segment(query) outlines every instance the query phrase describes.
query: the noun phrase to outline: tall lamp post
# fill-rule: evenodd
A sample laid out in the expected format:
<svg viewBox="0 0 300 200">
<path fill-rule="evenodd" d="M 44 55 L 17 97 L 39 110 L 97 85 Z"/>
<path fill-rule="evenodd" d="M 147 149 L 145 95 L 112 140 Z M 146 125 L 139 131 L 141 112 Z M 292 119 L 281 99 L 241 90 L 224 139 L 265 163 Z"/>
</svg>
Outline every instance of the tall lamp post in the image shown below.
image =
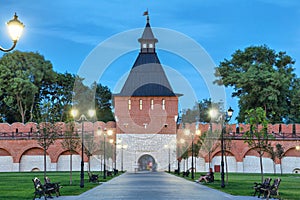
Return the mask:
<svg viewBox="0 0 300 200">
<path fill-rule="evenodd" d="M 123 142 L 120 138 L 118 141 L 117 148 L 120 149 L 121 149 L 121 172 L 125 171 L 124 170 L 123 165 L 123 153 L 124 149 L 127 149 L 128 145 L 127 144 L 123 144 Z"/>
<path fill-rule="evenodd" d="M 226 127 L 226 123 L 230 121 L 231 118 L 233 113 L 233 109 L 231 107 L 226 111 L 228 112 L 223 113 L 222 118 L 222 123 L 221 140 L 221 155 L 222 153 L 221 158 L 221 188 L 223 188 L 225 187 L 224 176 L 224 134 Z"/>
<path fill-rule="evenodd" d="M 171 148 L 169 143 L 169 145 L 167 144 L 163 146 L 167 149 L 168 149 L 168 173 L 172 172 L 171 171 L 171 167 L 170 158 L 170 148 Z"/>
<path fill-rule="evenodd" d="M 114 168 L 114 164 L 113 162 L 114 158 L 113 160 L 114 154 L 114 149 L 112 145 L 114 144 L 114 139 L 110 139 L 109 142 L 111 144 L 112 152 L 112 168 Z"/>
<path fill-rule="evenodd" d="M 11 38 L 13 42 L 13 46 L 7 49 L 0 47 L 0 50 L 4 52 L 8 52 L 14 49 L 18 41 L 22 34 L 24 27 L 25 27 L 23 23 L 18 20 L 18 17 L 15 12 L 14 18 L 11 20 L 7 22 L 8 31 Z"/>
<path fill-rule="evenodd" d="M 191 178 L 194 179 L 194 135 L 197 134 L 197 135 L 201 133 L 199 131 L 195 131 L 195 133 L 193 132 L 191 133 L 189 129 L 185 129 L 184 132 L 185 135 L 190 135 L 190 133 L 192 137 L 192 141 L 191 148 L 192 157 L 191 166 L 192 164 L 191 168 L 192 170 L 191 174 Z"/>
<path fill-rule="evenodd" d="M 99 129 L 98 134 L 101 135 L 103 133 L 103 134 L 104 138 L 103 145 L 104 143 L 103 148 L 104 159 L 103 162 L 103 179 L 106 179 L 106 138 L 107 136 L 111 136 L 113 133 L 113 131 L 111 130 L 107 130 L 105 127 L 103 132 L 102 132 L 99 128 L 98 131 Z"/>
<path fill-rule="evenodd" d="M 75 120 L 80 123 L 81 123 L 81 134 L 82 132 L 81 139 L 81 165 L 80 182 L 80 187 L 83 188 L 84 186 L 84 134 L 83 136 L 84 130 L 84 122 L 88 120 L 84 114 L 82 114 L 78 120 Z M 74 119 L 78 114 L 78 110 L 74 109 L 73 109 L 71 110 L 71 114 L 73 117 Z M 90 110 L 89 109 L 88 114 L 91 118 L 95 116 L 95 110 Z"/>
</svg>

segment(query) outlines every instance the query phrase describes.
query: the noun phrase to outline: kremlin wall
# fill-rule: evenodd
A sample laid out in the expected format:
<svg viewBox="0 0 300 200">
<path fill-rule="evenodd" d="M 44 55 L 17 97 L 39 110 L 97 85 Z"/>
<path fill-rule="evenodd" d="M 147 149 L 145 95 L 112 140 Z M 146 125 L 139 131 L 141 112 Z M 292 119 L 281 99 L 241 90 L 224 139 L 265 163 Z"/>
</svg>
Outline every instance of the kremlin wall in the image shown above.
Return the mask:
<svg viewBox="0 0 300 200">
<path fill-rule="evenodd" d="M 37 127 L 35 123 L 29 123 L 25 124 L 19 123 L 8 124 L 4 123 L 0 125 L 0 172 L 19 172 L 39 170 L 43 172 L 44 166 L 43 159 L 44 151 L 37 141 Z M 260 171 L 259 158 L 257 152 L 249 148 L 242 138 L 243 132 L 247 131 L 249 127 L 243 124 L 237 125 L 227 125 L 224 138 L 231 143 L 226 150 L 228 169 L 229 172 L 242 172 L 252 173 Z M 123 134 L 119 133 L 116 137 L 116 122 L 110 122 L 106 123 L 102 122 L 85 122 L 83 127 L 84 129 L 84 134 L 93 134 L 93 143 L 103 143 L 103 135 L 99 135 L 99 130 L 111 130 L 113 134 L 106 137 L 106 148 L 106 158 L 107 168 L 111 170 L 116 167 L 119 171 L 124 164 L 124 170 L 131 171 L 135 170 L 138 164 L 140 155 L 137 157 L 130 157 L 126 156 L 127 148 L 118 148 L 117 137 Z M 271 143 L 274 147 L 278 142 L 284 147 L 284 156 L 281 161 L 283 173 L 300 173 L 300 149 L 298 141 L 300 138 L 300 124 L 291 125 L 280 124 L 268 125 L 268 132 L 274 136 Z M 161 151 L 165 161 L 164 163 L 157 163 L 159 170 L 168 170 L 168 158 L 170 158 L 171 171 L 177 169 L 178 163 L 178 158 L 180 154 L 178 147 L 189 147 L 193 137 L 195 145 L 197 138 L 194 133 L 208 133 L 211 127 L 213 131 L 220 130 L 220 126 L 216 124 L 185 124 L 184 126 L 178 125 L 176 133 L 176 142 L 177 148 Z M 70 167 L 70 152 L 62 147 L 61 143 L 64 139 L 64 133 L 67 129 L 64 123 L 57 124 L 62 127 L 54 144 L 49 147 L 46 158 L 48 171 L 69 171 Z M 206 171 L 210 168 L 217 172 L 220 170 L 221 151 L 219 145 L 219 140 L 215 137 L 215 142 L 209 154 L 205 149 L 201 149 L 198 157 L 194 160 L 196 171 Z M 85 170 L 98 171 L 102 169 L 103 161 L 103 150 L 95 148 L 91 151 L 92 155 L 88 163 L 88 157 L 84 153 Z M 273 173 L 275 168 L 276 172 L 280 172 L 280 161 L 277 157 L 274 164 L 269 154 L 265 153 L 263 158 L 264 172 L 269 173 Z M 73 171 L 80 171 L 81 151 L 80 145 L 72 156 Z M 191 168 L 191 155 L 187 160 L 179 159 L 181 171 Z M 82 124 L 77 124 L 75 130 L 81 136 Z M 190 135 L 184 134 L 186 129 L 190 131 Z M 155 141 L 152 147 L 155 148 Z M 89 144 L 84 143 L 86 147 Z"/>
</svg>

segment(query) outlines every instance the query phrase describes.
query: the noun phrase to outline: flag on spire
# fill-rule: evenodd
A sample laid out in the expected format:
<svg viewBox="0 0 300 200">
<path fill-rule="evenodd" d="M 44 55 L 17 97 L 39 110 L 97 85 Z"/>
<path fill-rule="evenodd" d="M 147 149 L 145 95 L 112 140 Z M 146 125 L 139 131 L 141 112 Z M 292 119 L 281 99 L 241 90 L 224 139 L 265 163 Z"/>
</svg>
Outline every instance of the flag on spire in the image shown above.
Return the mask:
<svg viewBox="0 0 300 200">
<path fill-rule="evenodd" d="M 143 14 L 143 16 L 148 16 L 148 8 Z"/>
</svg>

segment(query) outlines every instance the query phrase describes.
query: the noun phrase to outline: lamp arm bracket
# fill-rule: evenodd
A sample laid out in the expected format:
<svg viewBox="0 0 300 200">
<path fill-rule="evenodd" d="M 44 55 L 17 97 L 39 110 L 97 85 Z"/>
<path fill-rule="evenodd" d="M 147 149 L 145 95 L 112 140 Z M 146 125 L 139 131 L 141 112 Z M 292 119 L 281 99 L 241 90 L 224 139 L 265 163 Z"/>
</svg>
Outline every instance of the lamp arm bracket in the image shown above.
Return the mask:
<svg viewBox="0 0 300 200">
<path fill-rule="evenodd" d="M 12 50 L 16 47 L 17 41 L 13 41 L 13 43 L 12 47 L 11 47 L 7 49 L 4 48 L 0 46 L 0 51 L 7 52 L 11 51 Z"/>
</svg>

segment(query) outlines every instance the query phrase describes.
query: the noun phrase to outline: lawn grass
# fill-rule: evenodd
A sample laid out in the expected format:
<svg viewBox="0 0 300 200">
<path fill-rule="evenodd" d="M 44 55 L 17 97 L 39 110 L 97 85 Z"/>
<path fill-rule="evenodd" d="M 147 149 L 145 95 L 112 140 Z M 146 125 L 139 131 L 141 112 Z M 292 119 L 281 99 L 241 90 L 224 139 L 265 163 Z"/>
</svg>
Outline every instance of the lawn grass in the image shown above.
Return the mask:
<svg viewBox="0 0 300 200">
<path fill-rule="evenodd" d="M 245 173 L 229 173 L 228 184 L 226 184 L 225 188 L 221 188 L 220 173 L 215 173 L 215 181 L 212 183 L 204 183 L 204 185 L 233 195 L 242 196 L 252 196 L 254 191 L 252 187 L 254 182 L 261 182 L 261 174 Z M 282 174 L 284 175 L 276 174 L 277 175 L 271 174 L 264 174 L 264 178 L 269 177 L 273 178 L 272 179 L 271 185 L 274 179 L 280 177 L 281 181 L 279 189 L 280 198 L 286 200 L 300 200 L 300 174 Z M 205 173 L 195 173 L 195 181 L 199 178 L 201 174 L 207 174 Z M 190 174 L 190 177 L 185 178 L 192 181 L 193 181 Z"/>
<path fill-rule="evenodd" d="M 43 172 L 2 172 L 0 175 L 0 199 L 14 200 L 27 199 L 32 199 L 34 195 L 34 187 L 32 179 L 36 177 L 40 178 L 40 179 L 43 184 L 43 176 L 44 178 Z M 47 176 L 50 178 L 51 182 L 59 182 L 62 187 L 60 191 L 62 196 L 72 196 L 78 195 L 99 185 L 99 183 L 92 183 L 88 182 L 88 175 L 89 174 L 85 173 L 85 181 L 84 188 L 80 188 L 80 172 L 73 172 L 72 185 L 70 185 L 70 172 L 47 172 Z M 109 180 L 113 177 L 107 177 L 105 180 L 99 177 L 99 182 L 104 182 Z"/>
<path fill-rule="evenodd" d="M 34 177 L 38 177 L 43 181 L 43 172 L 2 172 L 0 175 L 0 199 L 14 200 L 25 199 L 32 199 L 34 190 L 32 180 Z M 229 173 L 229 182 L 225 188 L 221 188 L 220 173 L 215 173 L 215 181 L 212 183 L 203 184 L 209 187 L 234 195 L 243 196 L 249 196 L 253 195 L 253 189 L 252 187 L 254 182 L 260 182 L 261 179 L 260 174 L 238 173 Z M 98 183 L 89 183 L 87 173 L 85 173 L 85 187 L 80 189 L 80 172 L 73 172 L 73 183 L 70 187 L 69 180 L 69 172 L 47 172 L 47 176 L 50 178 L 52 182 L 60 182 L 63 187 L 61 190 L 61 195 L 68 196 L 78 195 L 99 185 Z M 275 178 L 280 177 L 282 181 L 279 188 L 280 198 L 286 200 L 298 200 L 300 197 L 300 192 L 299 188 L 300 182 L 300 174 L 286 174 L 282 175 L 265 174 L 265 177 L 272 177 L 272 183 Z M 104 181 L 101 176 L 99 180 L 100 182 L 109 181 L 112 177 L 108 177 Z M 206 173 L 195 173 L 195 180 L 199 178 L 200 175 Z M 192 181 L 191 176 L 185 179 Z"/>
</svg>

